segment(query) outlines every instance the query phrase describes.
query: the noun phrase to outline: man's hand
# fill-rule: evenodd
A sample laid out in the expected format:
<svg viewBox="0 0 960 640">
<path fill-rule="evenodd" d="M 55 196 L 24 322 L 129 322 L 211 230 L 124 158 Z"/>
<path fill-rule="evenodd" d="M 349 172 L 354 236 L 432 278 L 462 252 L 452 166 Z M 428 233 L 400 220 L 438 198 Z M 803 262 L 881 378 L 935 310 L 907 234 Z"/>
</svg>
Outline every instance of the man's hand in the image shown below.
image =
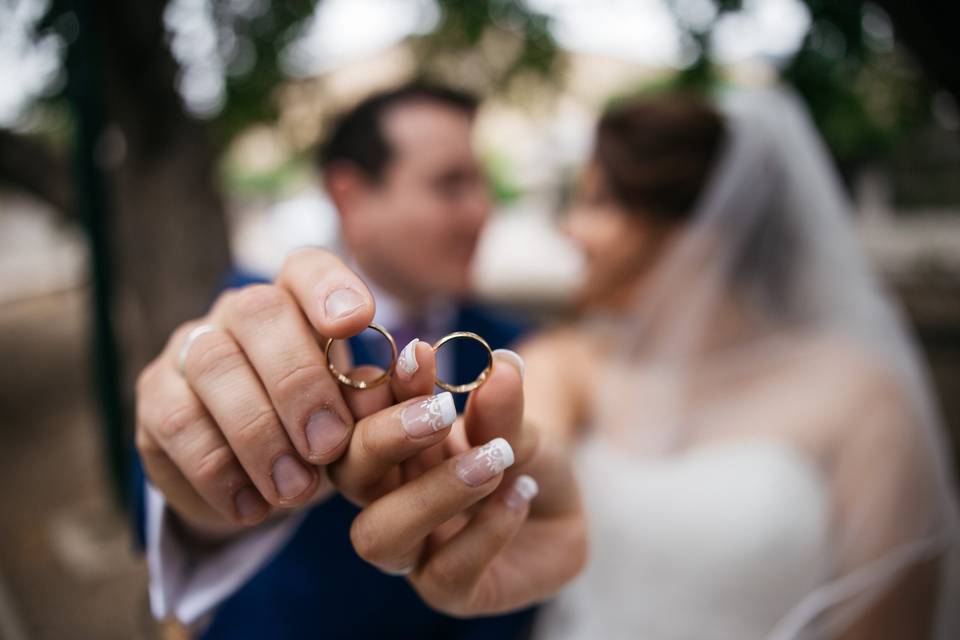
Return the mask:
<svg viewBox="0 0 960 640">
<path fill-rule="evenodd" d="M 147 473 L 175 511 L 195 531 L 218 537 L 262 521 L 276 508 L 293 508 L 307 503 L 322 486 L 325 465 L 338 458 L 347 447 L 355 421 L 338 384 L 329 373 L 321 344 L 324 338 L 345 338 L 361 332 L 374 317 L 374 302 L 363 282 L 332 254 L 319 250 L 301 250 L 290 257 L 274 285 L 257 285 L 223 293 L 205 318 L 185 324 L 175 331 L 162 354 L 145 369 L 138 380 L 136 442 Z M 196 337 L 179 359 L 189 333 L 202 324 L 212 328 Z"/>
<path fill-rule="evenodd" d="M 431 348 L 422 344 L 416 352 L 423 378 L 399 389 L 383 387 L 379 392 L 348 392 L 347 399 L 359 418 L 346 453 L 329 467 L 331 480 L 346 496 L 364 508 L 353 523 L 350 536 L 359 555 L 385 572 L 406 575 L 423 599 L 433 607 L 453 615 L 490 614 L 514 609 L 549 598 L 583 568 L 586 554 L 586 527 L 568 456 L 550 443 L 537 443 L 537 430 L 523 422 L 522 363 L 513 352 L 498 352 L 493 371 L 484 385 L 472 394 L 463 420 L 454 423 L 450 394 L 404 399 L 429 390 L 435 365 Z M 389 393 L 401 404 L 376 411 L 390 402 Z"/>
</svg>

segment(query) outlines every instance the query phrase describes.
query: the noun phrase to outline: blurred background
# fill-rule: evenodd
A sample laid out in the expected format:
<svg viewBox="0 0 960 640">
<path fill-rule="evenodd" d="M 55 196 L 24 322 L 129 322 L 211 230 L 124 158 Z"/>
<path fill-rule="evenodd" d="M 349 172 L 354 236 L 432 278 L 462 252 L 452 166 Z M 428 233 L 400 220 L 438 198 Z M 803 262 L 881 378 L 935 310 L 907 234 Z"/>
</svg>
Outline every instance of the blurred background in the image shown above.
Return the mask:
<svg viewBox="0 0 960 640">
<path fill-rule="evenodd" d="M 960 57 L 945 2 L 790 0 L 261 0 L 0 0 L 0 496 L 0 638 L 150 638 L 159 635 L 148 614 L 145 566 L 133 549 L 126 515 L 133 381 L 178 323 L 203 311 L 230 265 L 270 275 L 296 245 L 337 243 L 337 219 L 316 178 L 311 155 L 334 113 L 370 92 L 422 76 L 485 96 L 475 135 L 499 205 L 484 238 L 476 265 L 477 290 L 487 299 L 546 315 L 561 312 L 578 274 L 577 256 L 552 227 L 590 143 L 592 126 L 602 108 L 620 95 L 684 86 L 749 85 L 786 81 L 805 99 L 848 186 L 862 242 L 892 291 L 901 299 L 926 353 L 954 443 L 960 430 Z"/>
</svg>

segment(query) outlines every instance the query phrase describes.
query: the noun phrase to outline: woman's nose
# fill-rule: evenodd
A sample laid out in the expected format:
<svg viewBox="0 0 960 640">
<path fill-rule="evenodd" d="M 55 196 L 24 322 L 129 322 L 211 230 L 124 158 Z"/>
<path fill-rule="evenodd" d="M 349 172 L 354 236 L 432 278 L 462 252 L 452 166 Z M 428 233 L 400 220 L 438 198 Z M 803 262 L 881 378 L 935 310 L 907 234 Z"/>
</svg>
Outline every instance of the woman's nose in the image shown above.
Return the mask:
<svg viewBox="0 0 960 640">
<path fill-rule="evenodd" d="M 584 218 L 574 205 L 562 213 L 558 225 L 561 232 L 571 240 L 579 245 L 583 245 L 583 234 L 585 230 L 584 223 Z"/>
</svg>

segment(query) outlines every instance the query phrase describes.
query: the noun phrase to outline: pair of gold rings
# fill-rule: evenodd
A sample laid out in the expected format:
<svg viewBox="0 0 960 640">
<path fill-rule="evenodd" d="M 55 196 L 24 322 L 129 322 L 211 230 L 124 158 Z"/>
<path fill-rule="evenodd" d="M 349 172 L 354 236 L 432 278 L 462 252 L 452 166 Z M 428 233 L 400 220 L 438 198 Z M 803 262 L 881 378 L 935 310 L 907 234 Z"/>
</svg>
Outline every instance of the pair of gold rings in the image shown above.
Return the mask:
<svg viewBox="0 0 960 640">
<path fill-rule="evenodd" d="M 368 389 L 376 387 L 389 380 L 395 370 L 398 353 L 396 342 L 388 330 L 384 327 L 376 323 L 371 323 L 367 326 L 385 337 L 391 347 L 391 359 L 390 364 L 386 371 L 376 378 L 368 381 L 353 379 L 339 371 L 331 360 L 329 354 L 331 347 L 335 340 L 331 338 L 327 339 L 324 350 L 329 369 L 334 376 L 341 384 L 358 389 Z M 474 390 L 483 384 L 493 367 L 493 358 L 492 351 L 489 345 L 482 337 L 475 333 L 466 331 L 457 331 L 444 336 L 431 346 L 435 353 L 445 344 L 456 339 L 468 339 L 476 341 L 485 349 L 488 359 L 487 365 L 474 380 L 468 383 L 459 385 L 453 385 L 442 380 L 437 376 L 434 383 L 442 389 L 455 393 L 464 393 Z"/>
</svg>

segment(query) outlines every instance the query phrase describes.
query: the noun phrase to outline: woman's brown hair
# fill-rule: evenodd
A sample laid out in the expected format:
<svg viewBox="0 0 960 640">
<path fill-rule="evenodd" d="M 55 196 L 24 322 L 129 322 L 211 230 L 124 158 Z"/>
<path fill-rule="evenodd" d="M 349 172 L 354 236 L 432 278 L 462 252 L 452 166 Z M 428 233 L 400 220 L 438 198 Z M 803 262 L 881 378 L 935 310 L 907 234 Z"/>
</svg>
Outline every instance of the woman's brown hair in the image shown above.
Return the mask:
<svg viewBox="0 0 960 640">
<path fill-rule="evenodd" d="M 599 123 L 594 156 L 610 194 L 620 205 L 639 215 L 651 215 L 664 222 L 684 222 L 690 214 L 709 176 L 724 135 L 724 125 L 721 116 L 701 99 L 690 95 L 671 93 L 633 99 L 619 103 L 607 111 Z"/>
</svg>

